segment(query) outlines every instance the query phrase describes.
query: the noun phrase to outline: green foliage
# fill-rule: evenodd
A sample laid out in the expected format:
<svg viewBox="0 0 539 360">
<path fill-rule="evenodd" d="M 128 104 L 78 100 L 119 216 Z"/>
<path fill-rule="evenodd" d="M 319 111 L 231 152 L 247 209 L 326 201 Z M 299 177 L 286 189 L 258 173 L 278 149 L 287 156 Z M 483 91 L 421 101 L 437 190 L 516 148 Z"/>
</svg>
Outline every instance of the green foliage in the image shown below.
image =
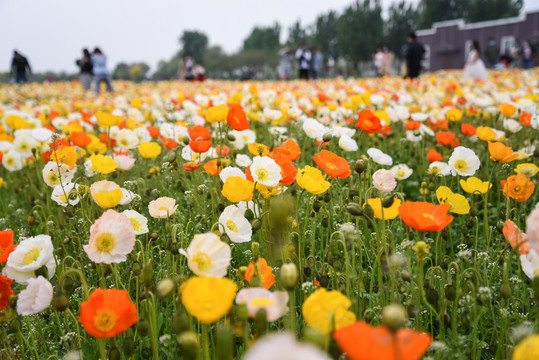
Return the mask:
<svg viewBox="0 0 539 360">
<path fill-rule="evenodd" d="M 385 42 L 395 54 L 395 55 L 401 57 L 403 48 L 406 44 L 406 35 L 415 30 L 415 28 L 419 15 L 417 8 L 403 0 L 399 1 L 401 2 L 391 4 L 389 11 L 388 20 L 385 25 L 386 34 L 385 38 Z"/>
<path fill-rule="evenodd" d="M 286 43 L 289 45 L 296 46 L 305 45 L 309 45 L 311 38 L 309 35 L 307 28 L 302 27 L 299 18 L 293 25 L 289 27 L 288 32 L 288 38 Z"/>
<path fill-rule="evenodd" d="M 144 79 L 146 75 L 150 68 L 146 63 L 135 63 L 130 65 L 122 62 L 117 65 L 112 74 L 113 79 L 126 80 L 130 80 L 138 82 Z"/>
<path fill-rule="evenodd" d="M 243 50 L 273 50 L 278 48 L 280 44 L 280 35 L 281 27 L 277 22 L 273 26 L 263 27 L 256 26 L 251 32 L 249 36 L 244 40 L 243 46 Z"/>
<path fill-rule="evenodd" d="M 465 17 L 467 21 L 472 22 L 484 21 L 488 20 L 518 16 L 523 5 L 523 0 L 469 0 L 467 8 L 467 12 Z"/>
<path fill-rule="evenodd" d="M 335 11 L 331 11 L 326 14 L 319 15 L 315 21 L 313 39 L 314 44 L 319 48 L 322 53 L 330 57 L 336 58 L 339 56 L 339 52 L 337 34 L 337 27 L 339 16 Z"/>
<path fill-rule="evenodd" d="M 126 63 L 120 62 L 122 63 L 117 64 L 117 65 L 112 73 L 112 77 L 115 79 L 120 79 L 125 80 L 129 79 L 129 65 Z"/>
<path fill-rule="evenodd" d="M 190 54 L 196 62 L 202 62 L 204 53 L 208 45 L 208 37 L 204 33 L 196 31 L 184 31 L 180 38 L 180 42 L 182 46 L 182 55 Z"/>
</svg>

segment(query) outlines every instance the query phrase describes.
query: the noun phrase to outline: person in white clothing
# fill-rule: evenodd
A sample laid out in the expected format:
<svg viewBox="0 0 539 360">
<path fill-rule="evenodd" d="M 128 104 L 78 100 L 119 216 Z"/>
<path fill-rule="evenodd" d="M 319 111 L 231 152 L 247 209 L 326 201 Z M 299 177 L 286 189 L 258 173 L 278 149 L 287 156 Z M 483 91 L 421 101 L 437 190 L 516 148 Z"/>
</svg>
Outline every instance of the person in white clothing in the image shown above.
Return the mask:
<svg viewBox="0 0 539 360">
<path fill-rule="evenodd" d="M 96 47 L 92 55 L 93 70 L 95 82 L 95 91 L 96 95 L 99 95 L 100 89 L 100 82 L 105 81 L 108 91 L 112 92 L 113 90 L 111 83 L 110 75 L 107 66 L 107 58 L 100 49 Z"/>
<path fill-rule="evenodd" d="M 479 44 L 477 40 L 473 40 L 472 45 L 468 53 L 464 70 L 464 79 L 486 80 L 488 77 L 485 65 L 484 64 L 480 57 L 480 51 Z"/>
</svg>

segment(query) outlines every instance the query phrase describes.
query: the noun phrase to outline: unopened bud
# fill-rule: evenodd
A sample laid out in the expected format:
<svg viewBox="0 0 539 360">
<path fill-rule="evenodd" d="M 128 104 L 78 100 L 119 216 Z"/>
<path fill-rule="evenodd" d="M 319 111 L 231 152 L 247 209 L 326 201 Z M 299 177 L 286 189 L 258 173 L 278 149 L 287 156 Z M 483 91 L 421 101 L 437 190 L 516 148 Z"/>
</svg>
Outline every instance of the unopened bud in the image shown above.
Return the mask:
<svg viewBox="0 0 539 360">
<path fill-rule="evenodd" d="M 505 299 L 509 299 L 512 295 L 512 290 L 510 286 L 507 282 L 504 282 L 500 287 L 500 293 L 501 297 Z"/>
<path fill-rule="evenodd" d="M 366 203 L 363 210 L 364 210 L 364 214 L 368 217 L 372 219 L 374 216 L 374 211 L 372 207 L 372 206 L 367 203 Z"/>
<path fill-rule="evenodd" d="M 148 334 L 149 330 L 149 324 L 147 320 L 145 319 L 140 319 L 137 323 L 136 325 L 137 331 L 141 336 L 145 336 Z"/>
<path fill-rule="evenodd" d="M 153 268 L 151 264 L 146 264 L 148 265 L 145 265 L 142 271 L 142 280 L 144 284 L 144 285 L 149 286 L 152 284 L 153 280 Z"/>
<path fill-rule="evenodd" d="M 121 360 L 121 354 L 117 347 L 113 346 L 109 351 L 107 356 L 109 360 Z"/>
<path fill-rule="evenodd" d="M 299 276 L 297 266 L 293 263 L 288 263 L 282 265 L 280 272 L 280 277 L 282 286 L 287 290 L 290 291 L 294 290 L 298 282 Z"/>
<path fill-rule="evenodd" d="M 178 343 L 185 354 L 185 358 L 192 359 L 196 359 L 200 348 L 200 343 L 198 334 L 192 331 L 185 331 L 177 336 Z"/>
<path fill-rule="evenodd" d="M 360 159 L 356 161 L 354 165 L 354 170 L 359 174 L 363 173 L 366 169 L 367 166 L 366 163 L 363 159 Z"/>
<path fill-rule="evenodd" d="M 182 310 L 178 309 L 174 315 L 172 319 L 172 329 L 175 334 L 180 334 L 190 329 L 189 324 L 189 320 L 187 314 Z"/>
<path fill-rule="evenodd" d="M 57 311 L 60 312 L 65 311 L 69 306 L 69 298 L 64 294 L 58 294 L 54 296 L 51 302 L 52 307 Z"/>
<path fill-rule="evenodd" d="M 255 232 L 261 228 L 262 224 L 263 223 L 259 220 L 261 219 L 255 219 L 251 222 L 251 226 L 254 233 Z"/>
<path fill-rule="evenodd" d="M 27 218 L 27 224 L 31 226 L 32 225 L 35 223 L 35 217 L 31 215 L 30 214 Z"/>
<path fill-rule="evenodd" d="M 330 132 L 326 132 L 323 136 L 322 140 L 324 141 L 322 142 L 327 142 L 331 141 L 332 137 L 332 134 Z"/>
<path fill-rule="evenodd" d="M 382 321 L 390 330 L 395 331 L 404 326 L 406 322 L 407 318 L 406 309 L 400 304 L 391 304 L 383 308 L 382 313 Z"/>
<path fill-rule="evenodd" d="M 170 278 L 166 278 L 161 280 L 157 283 L 156 290 L 157 295 L 161 298 L 165 298 L 169 296 L 174 292 L 176 288 L 176 284 L 174 280 Z"/>
<path fill-rule="evenodd" d="M 245 279 L 245 274 L 247 270 L 247 267 L 245 266 L 241 266 L 236 270 L 236 274 L 241 281 L 244 281 Z"/>
<path fill-rule="evenodd" d="M 392 206 L 394 202 L 394 197 L 391 195 L 384 197 L 383 202 L 382 200 L 382 205 L 384 208 L 388 208 Z"/>
<path fill-rule="evenodd" d="M 125 337 L 123 341 L 122 346 L 123 352 L 126 357 L 130 357 L 133 356 L 135 348 L 134 342 L 132 338 L 130 337 Z"/>
<path fill-rule="evenodd" d="M 351 215 L 356 216 L 361 216 L 363 213 L 363 208 L 358 204 L 353 202 L 349 202 L 347 206 L 347 210 Z"/>
</svg>

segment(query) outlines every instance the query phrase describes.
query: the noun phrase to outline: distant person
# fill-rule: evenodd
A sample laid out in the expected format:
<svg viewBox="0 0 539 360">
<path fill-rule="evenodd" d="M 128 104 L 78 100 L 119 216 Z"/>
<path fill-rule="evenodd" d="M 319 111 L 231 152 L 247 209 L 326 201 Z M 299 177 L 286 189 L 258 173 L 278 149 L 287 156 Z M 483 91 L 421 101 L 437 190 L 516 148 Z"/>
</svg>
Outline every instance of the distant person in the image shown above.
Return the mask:
<svg viewBox="0 0 539 360">
<path fill-rule="evenodd" d="M 100 89 L 100 85 L 102 81 L 105 81 L 108 91 L 113 91 L 111 83 L 110 75 L 107 66 L 107 58 L 100 49 L 96 47 L 93 52 L 92 57 L 91 55 L 91 60 L 93 64 L 93 73 L 95 77 L 95 91 L 96 95 L 99 95 Z"/>
<path fill-rule="evenodd" d="M 294 60 L 293 56 L 292 51 L 289 47 L 285 47 L 279 51 L 279 60 L 278 71 L 280 80 L 290 80 L 292 76 L 294 63 L 293 65 Z"/>
<path fill-rule="evenodd" d="M 522 44 L 521 51 L 522 65 L 523 69 L 531 69 L 533 66 L 533 60 L 534 50 L 533 48 L 527 40 L 524 40 Z"/>
<path fill-rule="evenodd" d="M 191 81 L 195 80 L 195 75 L 194 71 L 195 63 L 193 59 L 189 53 L 186 53 L 183 58 L 180 64 L 179 73 L 179 78 L 184 80 Z"/>
<path fill-rule="evenodd" d="M 87 48 L 83 49 L 83 54 L 82 58 L 76 61 L 76 65 L 80 68 L 80 72 L 79 77 L 82 85 L 85 90 L 89 90 L 91 88 L 91 84 L 93 75 L 93 63 L 89 52 Z"/>
<path fill-rule="evenodd" d="M 493 37 L 488 40 L 487 46 L 484 51 L 484 56 L 488 66 L 492 67 L 498 62 L 500 54 L 500 50 L 499 47 Z"/>
<path fill-rule="evenodd" d="M 382 63 L 383 57 L 382 47 L 377 47 L 376 52 L 373 56 L 373 61 L 375 70 L 375 74 L 376 76 L 380 76 L 381 74 Z"/>
<path fill-rule="evenodd" d="M 387 45 L 386 45 L 382 47 L 382 54 L 383 54 L 381 63 L 380 74 L 382 76 L 386 76 L 391 75 L 392 71 L 392 67 L 394 58 L 394 54 L 392 53 Z"/>
<path fill-rule="evenodd" d="M 317 80 L 319 78 L 320 74 L 323 70 L 324 61 L 323 60 L 323 56 L 321 52 L 319 51 L 317 47 L 313 47 L 312 54 L 312 68 L 311 70 L 313 79 Z"/>
<path fill-rule="evenodd" d="M 418 77 L 421 69 L 421 62 L 425 53 L 425 49 L 421 43 L 417 42 L 415 33 L 410 33 L 407 39 L 408 45 L 405 52 L 405 56 L 407 68 L 407 73 L 404 78 L 409 78 L 414 79 Z"/>
<path fill-rule="evenodd" d="M 298 67 L 299 69 L 298 76 L 300 79 L 304 79 L 308 80 L 310 75 L 309 72 L 310 72 L 311 52 L 304 46 L 300 46 L 297 50 L 295 54 L 296 59 L 298 62 Z"/>
<path fill-rule="evenodd" d="M 470 50 L 468 53 L 464 70 L 464 79 L 486 80 L 488 77 L 485 66 L 480 56 L 480 49 L 479 44 L 477 40 L 473 40 Z"/>
<path fill-rule="evenodd" d="M 28 82 L 28 77 L 27 72 L 31 73 L 30 65 L 26 57 L 25 57 L 15 50 L 13 54 L 13 58 L 11 64 L 11 71 L 14 75 L 16 83 L 24 83 Z"/>
<path fill-rule="evenodd" d="M 196 64 L 193 69 L 193 72 L 196 80 L 201 82 L 205 80 L 205 68 L 200 64 Z"/>
</svg>

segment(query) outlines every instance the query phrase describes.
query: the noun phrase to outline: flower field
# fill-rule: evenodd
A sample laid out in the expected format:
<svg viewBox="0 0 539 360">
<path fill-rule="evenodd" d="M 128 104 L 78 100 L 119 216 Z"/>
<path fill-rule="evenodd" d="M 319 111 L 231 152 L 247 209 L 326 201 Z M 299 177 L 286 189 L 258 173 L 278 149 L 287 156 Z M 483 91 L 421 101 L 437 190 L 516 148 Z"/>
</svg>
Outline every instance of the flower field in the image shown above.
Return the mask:
<svg viewBox="0 0 539 360">
<path fill-rule="evenodd" d="M 18 87 L 0 84 L 0 359 L 393 359 L 539 359 L 539 199 L 537 193 L 539 145 L 539 70 L 491 72 L 488 82 L 461 82 L 461 72 L 438 72 L 413 81 L 397 78 L 337 79 L 314 82 L 267 82 L 141 83 L 117 82 L 116 92 L 98 97 L 83 91 L 78 83 L 31 84 Z"/>
</svg>

